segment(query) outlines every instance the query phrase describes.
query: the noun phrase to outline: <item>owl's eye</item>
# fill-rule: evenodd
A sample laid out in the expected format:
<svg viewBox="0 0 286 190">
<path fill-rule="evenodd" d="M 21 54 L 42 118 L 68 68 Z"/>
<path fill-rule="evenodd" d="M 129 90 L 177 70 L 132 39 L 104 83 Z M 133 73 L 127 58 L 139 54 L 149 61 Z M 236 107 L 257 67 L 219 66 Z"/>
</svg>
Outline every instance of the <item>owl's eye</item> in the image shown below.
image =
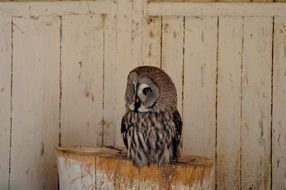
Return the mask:
<svg viewBox="0 0 286 190">
<path fill-rule="evenodd" d="M 152 92 L 152 89 L 149 87 L 147 87 L 143 89 L 143 94 L 146 95 Z"/>
</svg>

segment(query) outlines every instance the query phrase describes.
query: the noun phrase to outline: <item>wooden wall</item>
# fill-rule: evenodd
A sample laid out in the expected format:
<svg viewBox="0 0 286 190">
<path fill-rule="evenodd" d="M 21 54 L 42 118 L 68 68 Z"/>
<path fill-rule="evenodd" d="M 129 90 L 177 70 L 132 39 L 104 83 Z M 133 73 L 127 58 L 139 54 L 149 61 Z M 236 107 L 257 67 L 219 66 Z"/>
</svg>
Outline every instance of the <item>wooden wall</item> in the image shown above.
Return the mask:
<svg viewBox="0 0 286 190">
<path fill-rule="evenodd" d="M 212 159 L 216 167 L 216 183 L 212 186 L 217 189 L 265 189 L 282 190 L 286 188 L 286 154 L 285 150 L 286 138 L 286 4 L 271 3 L 267 4 L 251 3 L 204 3 L 194 4 L 189 2 L 163 3 L 154 2 L 148 3 L 144 0 L 113 0 L 115 1 L 69 2 L 0 3 L 0 189 L 57 189 L 57 178 L 54 148 L 58 146 L 76 146 L 123 145 L 120 133 L 121 118 L 124 113 L 124 95 L 127 76 L 130 70 L 139 65 L 152 65 L 164 69 L 175 82 L 178 92 L 178 108 L 183 118 L 183 153 L 201 155 Z"/>
</svg>

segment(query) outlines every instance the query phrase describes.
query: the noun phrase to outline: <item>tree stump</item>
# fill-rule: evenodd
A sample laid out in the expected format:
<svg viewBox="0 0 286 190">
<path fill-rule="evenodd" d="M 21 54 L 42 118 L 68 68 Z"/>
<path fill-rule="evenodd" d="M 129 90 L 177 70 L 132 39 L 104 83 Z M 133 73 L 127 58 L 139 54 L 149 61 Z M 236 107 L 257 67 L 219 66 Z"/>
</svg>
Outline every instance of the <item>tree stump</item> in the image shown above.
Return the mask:
<svg viewBox="0 0 286 190">
<path fill-rule="evenodd" d="M 126 158 L 126 150 L 120 148 L 108 147 L 93 148 L 83 147 L 75 147 L 73 148 L 58 148 L 57 153 L 57 158 L 59 175 L 60 187 L 61 190 L 98 189 L 105 189 L 109 190 L 116 189 L 170 189 L 184 189 L 201 190 L 214 189 L 214 166 L 208 159 L 196 156 L 182 156 L 178 162 L 171 162 L 170 164 L 161 166 L 155 165 L 145 166 L 138 169 L 131 161 Z"/>
</svg>

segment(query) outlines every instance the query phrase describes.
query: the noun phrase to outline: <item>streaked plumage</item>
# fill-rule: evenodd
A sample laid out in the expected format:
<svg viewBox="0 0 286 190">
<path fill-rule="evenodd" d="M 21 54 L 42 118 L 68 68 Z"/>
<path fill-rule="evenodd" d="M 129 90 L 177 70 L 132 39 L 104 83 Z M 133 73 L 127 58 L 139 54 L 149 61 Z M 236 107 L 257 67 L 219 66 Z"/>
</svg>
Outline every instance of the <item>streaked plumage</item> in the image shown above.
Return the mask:
<svg viewBox="0 0 286 190">
<path fill-rule="evenodd" d="M 160 165 L 177 159 L 180 153 L 182 124 L 181 118 L 179 113 L 177 110 L 177 94 L 175 86 L 170 77 L 162 70 L 158 68 L 149 66 L 144 66 L 136 68 L 129 73 L 125 95 L 126 105 L 126 112 L 122 119 L 121 131 L 124 143 L 128 150 L 128 158 L 132 160 L 136 166 L 141 166 L 147 164 L 156 163 Z"/>
</svg>

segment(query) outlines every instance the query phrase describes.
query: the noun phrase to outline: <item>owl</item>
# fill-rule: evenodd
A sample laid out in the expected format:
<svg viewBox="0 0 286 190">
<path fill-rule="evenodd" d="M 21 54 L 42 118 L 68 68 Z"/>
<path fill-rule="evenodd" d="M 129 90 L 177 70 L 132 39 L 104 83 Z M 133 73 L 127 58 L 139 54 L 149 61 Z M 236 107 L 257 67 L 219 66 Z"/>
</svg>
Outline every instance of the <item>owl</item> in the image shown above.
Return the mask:
<svg viewBox="0 0 286 190">
<path fill-rule="evenodd" d="M 128 151 L 128 158 L 131 159 L 136 166 L 140 167 L 144 165 L 156 164 L 160 165 L 169 163 L 172 159 L 176 161 L 179 155 L 181 147 L 181 140 L 182 124 L 181 117 L 177 109 L 177 93 L 176 88 L 170 77 L 162 70 L 156 67 L 146 66 L 142 66 L 136 68 L 129 73 L 127 81 L 127 85 L 125 94 L 126 108 L 126 112 L 122 119 L 121 127 L 121 131 L 124 143 Z"/>
</svg>

